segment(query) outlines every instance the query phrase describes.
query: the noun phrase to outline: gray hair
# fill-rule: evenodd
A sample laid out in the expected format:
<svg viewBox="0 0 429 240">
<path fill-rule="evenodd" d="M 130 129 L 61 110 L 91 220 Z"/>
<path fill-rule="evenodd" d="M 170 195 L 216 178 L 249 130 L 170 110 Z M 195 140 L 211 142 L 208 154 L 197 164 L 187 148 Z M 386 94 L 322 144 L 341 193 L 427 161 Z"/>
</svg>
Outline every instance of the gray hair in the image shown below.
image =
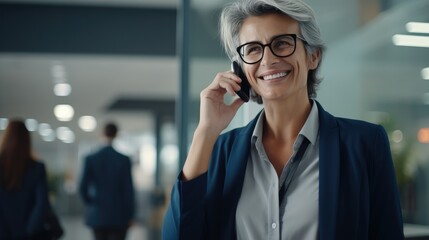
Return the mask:
<svg viewBox="0 0 429 240">
<path fill-rule="evenodd" d="M 259 16 L 274 13 L 286 15 L 297 21 L 299 24 L 302 36 L 306 40 L 305 48 L 308 55 L 311 55 L 315 51 L 319 51 L 320 55 L 319 64 L 315 70 L 309 70 L 307 82 L 307 91 L 310 98 L 315 98 L 317 90 L 321 80 L 317 75 L 325 48 L 325 44 L 321 38 L 320 30 L 316 22 L 314 12 L 311 7 L 301 0 L 237 0 L 224 8 L 220 18 L 220 34 L 226 52 L 229 58 L 233 61 L 238 61 L 242 64 L 241 60 L 236 49 L 240 45 L 239 36 L 239 32 L 245 19 L 251 16 Z M 262 98 L 252 90 L 252 100 L 262 104 Z"/>
</svg>

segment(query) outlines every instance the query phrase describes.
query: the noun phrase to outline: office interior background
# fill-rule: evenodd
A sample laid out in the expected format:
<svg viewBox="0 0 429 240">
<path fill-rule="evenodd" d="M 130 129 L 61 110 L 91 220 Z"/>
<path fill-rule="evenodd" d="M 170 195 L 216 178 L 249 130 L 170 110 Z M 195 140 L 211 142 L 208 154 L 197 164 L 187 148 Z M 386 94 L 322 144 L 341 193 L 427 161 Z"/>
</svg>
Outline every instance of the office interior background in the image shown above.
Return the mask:
<svg viewBox="0 0 429 240">
<path fill-rule="evenodd" d="M 7 123 L 7 118 L 18 117 L 26 119 L 27 126 L 32 132 L 33 147 L 37 155 L 47 166 L 52 202 L 66 230 L 65 239 L 89 239 L 91 235 L 83 222 L 84 207 L 76 191 L 84 156 L 101 145 L 101 128 L 107 120 L 116 120 L 121 130 L 114 147 L 133 158 L 133 177 L 137 193 L 137 219 L 127 239 L 157 239 L 170 190 L 184 161 L 198 118 L 200 91 L 211 82 L 217 72 L 228 70 L 231 65 L 220 44 L 218 30 L 219 12 L 229 0 L 0 0 L 0 136 Z M 317 98 L 328 111 L 337 116 L 362 119 L 383 125 L 388 132 L 401 196 L 404 219 L 407 224 L 423 231 L 425 225 L 429 225 L 429 112 L 429 0 L 306 0 L 314 9 L 324 38 L 328 47 L 322 65 L 323 80 Z M 251 119 L 262 107 L 250 102 L 241 108 L 228 129 L 241 126 Z"/>
</svg>

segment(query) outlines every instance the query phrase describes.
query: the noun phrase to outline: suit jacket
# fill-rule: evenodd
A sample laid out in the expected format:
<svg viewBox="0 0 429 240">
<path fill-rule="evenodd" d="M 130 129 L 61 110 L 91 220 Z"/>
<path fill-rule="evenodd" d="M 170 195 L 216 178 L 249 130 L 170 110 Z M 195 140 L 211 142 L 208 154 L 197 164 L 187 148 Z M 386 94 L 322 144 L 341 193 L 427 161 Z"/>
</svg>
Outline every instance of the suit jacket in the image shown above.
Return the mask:
<svg viewBox="0 0 429 240">
<path fill-rule="evenodd" d="M 93 154 L 87 156 L 85 160 L 82 176 L 79 187 L 80 194 L 86 206 L 86 224 L 94 228 L 126 228 L 133 217 L 135 208 L 134 201 L 134 190 L 131 172 L 131 162 L 129 157 L 119 153 L 111 146 L 105 146 Z"/>
<path fill-rule="evenodd" d="M 2 187 L 0 185 L 0 239 L 30 239 L 30 237 L 41 233 L 43 228 L 42 224 L 49 206 L 48 197 L 48 191 L 45 167 L 43 163 L 34 161 L 24 175 L 21 188 L 17 189 L 18 190 L 7 191 Z"/>
<path fill-rule="evenodd" d="M 326 112 L 317 101 L 319 112 L 319 130 L 320 138 L 319 145 L 319 240 L 348 239 L 363 240 L 367 239 L 388 240 L 403 239 L 403 224 L 400 203 L 388 139 L 384 129 L 380 126 L 361 121 L 334 117 Z M 214 147 L 208 172 L 188 182 L 177 181 L 173 187 L 170 205 L 165 216 L 163 224 L 163 239 L 220 239 L 225 240 L 236 239 L 235 218 L 237 204 L 241 194 L 247 161 L 249 157 L 251 138 L 256 122 L 257 117 L 246 126 L 220 135 Z"/>
</svg>

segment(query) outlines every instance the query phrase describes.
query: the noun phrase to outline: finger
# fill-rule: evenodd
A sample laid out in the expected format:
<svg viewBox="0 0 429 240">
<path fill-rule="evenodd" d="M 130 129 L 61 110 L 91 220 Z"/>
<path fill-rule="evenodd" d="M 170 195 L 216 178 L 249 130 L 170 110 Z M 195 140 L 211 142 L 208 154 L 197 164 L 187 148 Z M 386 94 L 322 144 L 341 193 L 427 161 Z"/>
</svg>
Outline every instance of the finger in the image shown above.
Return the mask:
<svg viewBox="0 0 429 240">
<path fill-rule="evenodd" d="M 240 78 L 231 71 L 226 71 L 228 72 L 221 72 L 216 75 L 214 82 L 218 81 L 219 82 L 225 80 L 229 81 L 230 82 L 240 83 L 243 81 Z"/>
<path fill-rule="evenodd" d="M 230 71 L 226 71 L 228 72 L 222 72 L 218 73 L 212 82 L 205 90 L 211 91 L 209 90 L 211 90 L 220 91 L 221 94 L 225 94 L 225 92 L 221 91 L 220 90 L 222 89 L 227 91 L 227 92 L 233 96 L 236 96 L 235 92 L 240 90 L 241 88 L 240 84 L 241 80 L 240 78 Z"/>
<path fill-rule="evenodd" d="M 221 81 L 224 80 L 231 84 L 233 87 L 235 91 L 237 91 L 241 89 L 240 83 L 242 82 L 242 79 L 233 73 L 234 72 L 228 71 L 230 72 L 226 72 L 222 75 L 221 76 L 222 78 L 220 79 Z"/>
<path fill-rule="evenodd" d="M 240 85 L 234 82 L 228 81 L 221 81 L 219 85 L 221 86 L 219 87 L 226 89 L 227 92 L 233 96 L 237 95 L 236 94 L 235 91 L 237 91 L 241 89 Z"/>
<path fill-rule="evenodd" d="M 237 82 L 241 82 L 242 80 L 241 78 L 232 71 L 231 70 L 226 72 L 225 71 L 225 76 L 228 78 L 233 80 Z"/>
</svg>

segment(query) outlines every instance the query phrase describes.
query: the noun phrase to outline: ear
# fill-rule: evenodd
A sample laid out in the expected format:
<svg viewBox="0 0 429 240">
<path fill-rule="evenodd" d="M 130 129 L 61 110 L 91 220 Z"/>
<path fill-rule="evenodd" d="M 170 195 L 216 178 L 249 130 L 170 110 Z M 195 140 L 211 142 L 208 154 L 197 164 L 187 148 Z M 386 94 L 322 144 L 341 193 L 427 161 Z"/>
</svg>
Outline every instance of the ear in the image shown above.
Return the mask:
<svg viewBox="0 0 429 240">
<path fill-rule="evenodd" d="M 321 51 L 317 50 L 315 51 L 310 55 L 308 65 L 310 70 L 313 70 L 317 68 L 319 64 L 320 56 L 320 52 Z"/>
</svg>

